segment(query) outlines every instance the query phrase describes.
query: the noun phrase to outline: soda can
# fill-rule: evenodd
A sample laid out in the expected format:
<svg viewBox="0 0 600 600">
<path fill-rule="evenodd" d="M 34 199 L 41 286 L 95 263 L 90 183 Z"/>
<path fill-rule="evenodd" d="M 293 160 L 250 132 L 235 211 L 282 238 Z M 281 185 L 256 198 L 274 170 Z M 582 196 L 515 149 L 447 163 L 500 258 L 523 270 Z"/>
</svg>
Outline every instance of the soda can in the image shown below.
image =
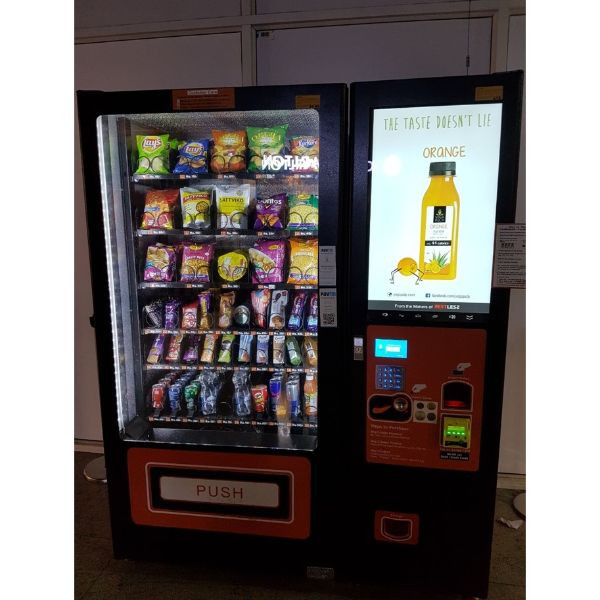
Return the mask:
<svg viewBox="0 0 600 600">
<path fill-rule="evenodd" d="M 266 384 L 260 384 L 258 385 L 252 386 L 251 391 L 254 404 L 254 409 L 257 415 L 262 415 L 266 412 L 268 401 L 268 390 Z"/>
<path fill-rule="evenodd" d="M 286 383 L 286 389 L 287 401 L 289 409 L 290 414 L 292 418 L 300 416 L 300 384 L 298 378 L 290 378 Z"/>
<path fill-rule="evenodd" d="M 169 405 L 172 413 L 177 413 L 180 408 L 183 390 L 183 386 L 179 383 L 175 383 L 169 387 L 168 391 Z"/>
<path fill-rule="evenodd" d="M 163 409 L 165 401 L 165 391 L 166 387 L 164 383 L 157 383 L 152 386 L 151 396 L 152 404 L 153 409 Z"/>
<path fill-rule="evenodd" d="M 281 375 L 274 375 L 269 382 L 269 393 L 271 401 L 270 411 L 274 417 L 277 415 L 277 409 L 281 402 L 282 379 Z"/>
</svg>

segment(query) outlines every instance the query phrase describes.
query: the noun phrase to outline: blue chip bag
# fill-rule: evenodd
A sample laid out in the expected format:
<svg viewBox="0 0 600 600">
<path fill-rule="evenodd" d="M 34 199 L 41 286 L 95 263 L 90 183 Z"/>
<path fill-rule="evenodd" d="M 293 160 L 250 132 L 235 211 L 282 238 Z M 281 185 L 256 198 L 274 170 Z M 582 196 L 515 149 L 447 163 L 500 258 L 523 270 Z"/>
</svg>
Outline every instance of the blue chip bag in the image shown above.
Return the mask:
<svg viewBox="0 0 600 600">
<path fill-rule="evenodd" d="M 179 147 L 177 163 L 173 172 L 179 174 L 202 174 L 208 172 L 207 158 L 207 154 L 209 143 L 209 139 L 201 139 L 185 142 Z"/>
</svg>

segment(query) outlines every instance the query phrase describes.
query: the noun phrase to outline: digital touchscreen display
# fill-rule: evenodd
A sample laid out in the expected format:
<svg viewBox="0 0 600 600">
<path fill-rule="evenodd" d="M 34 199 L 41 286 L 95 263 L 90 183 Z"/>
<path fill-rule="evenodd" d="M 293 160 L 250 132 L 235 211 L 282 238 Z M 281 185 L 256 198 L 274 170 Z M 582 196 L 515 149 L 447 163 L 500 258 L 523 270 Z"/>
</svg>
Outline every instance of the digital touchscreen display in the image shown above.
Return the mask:
<svg viewBox="0 0 600 600">
<path fill-rule="evenodd" d="M 371 134 L 369 271 L 368 282 L 368 309 L 378 311 L 401 311 L 471 313 L 488 313 L 491 291 L 502 111 L 502 103 L 374 109 Z"/>
</svg>

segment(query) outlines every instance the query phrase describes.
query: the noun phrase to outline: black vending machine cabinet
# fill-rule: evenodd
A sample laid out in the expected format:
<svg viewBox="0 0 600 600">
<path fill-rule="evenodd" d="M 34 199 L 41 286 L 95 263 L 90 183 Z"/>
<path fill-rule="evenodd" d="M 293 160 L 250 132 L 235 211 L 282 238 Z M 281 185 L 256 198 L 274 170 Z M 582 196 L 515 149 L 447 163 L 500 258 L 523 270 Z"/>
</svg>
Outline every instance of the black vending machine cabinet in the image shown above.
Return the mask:
<svg viewBox="0 0 600 600">
<path fill-rule="evenodd" d="M 337 279 L 342 275 L 334 261 L 341 216 L 339 209 L 346 124 L 346 85 L 323 85 L 112 92 L 78 91 L 78 96 L 103 430 L 114 553 L 116 557 L 227 562 L 259 571 L 281 565 L 302 570 L 308 565 L 323 564 L 331 553 L 335 483 L 330 477 L 337 454 L 336 423 L 339 384 L 333 367 L 341 344 L 335 319 Z M 332 316 L 320 314 L 321 296 L 333 307 Z"/>
<path fill-rule="evenodd" d="M 409 585 L 432 585 L 445 591 L 487 597 L 497 473 L 510 290 L 493 286 L 494 247 L 497 223 L 514 223 L 522 94 L 522 72 L 493 75 L 360 83 L 350 86 L 350 139 L 352 203 L 348 214 L 350 238 L 345 285 L 348 291 L 349 388 L 344 411 L 348 428 L 340 451 L 347 456 L 338 531 L 348 568 Z"/>
</svg>

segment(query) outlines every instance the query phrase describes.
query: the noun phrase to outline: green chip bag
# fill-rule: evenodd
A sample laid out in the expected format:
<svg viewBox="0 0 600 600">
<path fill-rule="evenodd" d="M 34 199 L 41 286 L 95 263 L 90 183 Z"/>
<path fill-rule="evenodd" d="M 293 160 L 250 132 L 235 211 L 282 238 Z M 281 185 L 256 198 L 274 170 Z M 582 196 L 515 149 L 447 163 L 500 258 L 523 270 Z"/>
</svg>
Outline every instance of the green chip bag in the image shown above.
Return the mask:
<svg viewBox="0 0 600 600">
<path fill-rule="evenodd" d="M 252 172 L 260 172 L 273 170 L 278 171 L 283 165 L 283 160 L 279 166 L 271 160 L 266 161 L 269 164 L 263 164 L 263 158 L 275 156 L 283 156 L 285 151 L 285 138 L 288 124 L 267 128 L 248 127 L 247 132 L 248 144 L 250 157 L 248 170 Z"/>
<path fill-rule="evenodd" d="M 287 227 L 294 230 L 311 229 L 318 227 L 319 218 L 318 209 L 318 196 L 310 194 L 296 194 L 288 196 L 288 200 L 289 218 Z"/>
<path fill-rule="evenodd" d="M 169 174 L 169 151 L 171 146 L 168 134 L 160 135 L 136 136 L 138 156 L 138 166 L 135 172 L 137 174 Z"/>
</svg>

